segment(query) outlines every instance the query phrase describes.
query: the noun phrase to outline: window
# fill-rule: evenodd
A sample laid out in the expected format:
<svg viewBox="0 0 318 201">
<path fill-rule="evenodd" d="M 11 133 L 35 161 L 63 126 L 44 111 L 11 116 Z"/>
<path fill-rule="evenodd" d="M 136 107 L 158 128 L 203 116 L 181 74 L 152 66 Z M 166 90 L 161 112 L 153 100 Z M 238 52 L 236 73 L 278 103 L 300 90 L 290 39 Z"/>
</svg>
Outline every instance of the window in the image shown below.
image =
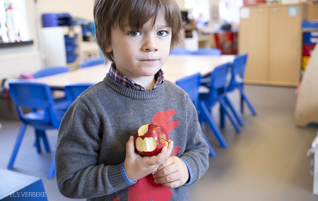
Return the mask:
<svg viewBox="0 0 318 201">
<path fill-rule="evenodd" d="M 239 24 L 240 18 L 240 8 L 243 4 L 243 0 L 220 0 L 219 7 L 220 20 L 232 24 Z"/>
<path fill-rule="evenodd" d="M 30 40 L 27 18 L 25 0 L 0 0 L 0 42 L 18 42 L 28 40 Z"/>
</svg>

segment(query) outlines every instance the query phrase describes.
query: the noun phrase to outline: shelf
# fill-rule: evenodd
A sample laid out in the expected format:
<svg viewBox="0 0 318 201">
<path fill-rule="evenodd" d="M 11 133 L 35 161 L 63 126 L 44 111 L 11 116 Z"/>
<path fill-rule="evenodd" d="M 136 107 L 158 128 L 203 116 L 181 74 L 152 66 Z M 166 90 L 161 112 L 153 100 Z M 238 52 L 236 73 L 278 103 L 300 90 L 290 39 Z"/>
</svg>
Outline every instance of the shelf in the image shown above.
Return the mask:
<svg viewBox="0 0 318 201">
<path fill-rule="evenodd" d="M 302 28 L 302 32 L 314 32 L 318 31 L 318 28 Z"/>
<path fill-rule="evenodd" d="M 10 43 L 0 43 L 0 48 L 4 48 L 17 47 L 31 45 L 34 43 L 33 40 L 29 40 L 29 41 L 18 42 Z"/>
</svg>

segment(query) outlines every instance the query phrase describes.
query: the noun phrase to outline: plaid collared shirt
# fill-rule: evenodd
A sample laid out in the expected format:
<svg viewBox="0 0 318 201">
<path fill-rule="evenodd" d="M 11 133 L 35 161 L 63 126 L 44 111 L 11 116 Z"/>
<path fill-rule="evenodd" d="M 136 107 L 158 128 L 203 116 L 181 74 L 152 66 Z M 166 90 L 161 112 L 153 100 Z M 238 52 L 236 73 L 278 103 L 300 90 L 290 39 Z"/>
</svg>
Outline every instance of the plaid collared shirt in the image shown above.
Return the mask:
<svg viewBox="0 0 318 201">
<path fill-rule="evenodd" d="M 142 91 L 147 91 L 147 89 L 144 87 L 138 84 L 129 78 L 117 71 L 115 63 L 112 63 L 109 72 L 110 77 L 120 84 L 125 86 L 126 87 L 137 90 Z M 155 89 L 164 82 L 164 74 L 162 70 L 160 69 L 155 75 L 155 84 L 148 90 L 151 90 Z"/>
</svg>

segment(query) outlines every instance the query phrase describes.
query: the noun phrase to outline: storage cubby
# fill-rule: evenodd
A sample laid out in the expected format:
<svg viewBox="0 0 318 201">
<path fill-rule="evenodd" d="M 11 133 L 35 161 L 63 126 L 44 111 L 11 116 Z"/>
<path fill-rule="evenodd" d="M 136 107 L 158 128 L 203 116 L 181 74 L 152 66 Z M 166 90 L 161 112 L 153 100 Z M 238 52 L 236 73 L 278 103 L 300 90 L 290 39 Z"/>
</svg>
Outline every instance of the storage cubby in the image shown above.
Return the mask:
<svg viewBox="0 0 318 201">
<path fill-rule="evenodd" d="M 43 47 L 45 55 L 44 58 L 45 62 L 45 66 L 68 66 L 72 70 L 78 68 L 81 61 L 81 57 L 80 55 L 81 51 L 82 35 L 80 26 L 64 26 L 60 27 L 46 27 L 42 28 L 42 35 Z"/>
</svg>

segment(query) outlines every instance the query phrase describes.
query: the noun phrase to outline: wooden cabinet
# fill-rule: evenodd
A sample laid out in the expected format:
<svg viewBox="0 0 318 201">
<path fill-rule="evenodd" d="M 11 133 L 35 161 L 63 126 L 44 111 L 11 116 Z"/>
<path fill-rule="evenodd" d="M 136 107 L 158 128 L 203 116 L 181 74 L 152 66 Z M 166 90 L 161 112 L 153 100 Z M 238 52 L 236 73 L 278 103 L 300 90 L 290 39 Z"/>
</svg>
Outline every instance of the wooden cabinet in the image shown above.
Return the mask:
<svg viewBox="0 0 318 201">
<path fill-rule="evenodd" d="M 306 7 L 307 5 L 306 12 L 306 19 L 309 20 L 317 20 L 318 18 L 318 4 L 316 3 L 311 2 L 307 2 Z"/>
<path fill-rule="evenodd" d="M 248 60 L 245 77 L 246 82 L 259 83 L 263 83 L 265 84 L 268 80 L 268 38 L 268 9 L 265 7 L 260 7 L 252 6 L 250 7 L 243 7 L 241 10 L 241 18 L 239 32 L 239 40 L 238 45 L 239 49 L 239 53 L 248 53 Z"/>
<path fill-rule="evenodd" d="M 291 4 L 289 5 L 266 5 L 243 7 L 241 9 L 241 18 L 239 36 L 239 53 L 247 52 L 249 55 L 246 71 L 245 79 L 246 83 L 275 85 L 286 86 L 297 86 L 300 80 L 301 58 L 301 52 L 302 36 L 301 23 L 303 19 L 303 4 Z"/>
</svg>

